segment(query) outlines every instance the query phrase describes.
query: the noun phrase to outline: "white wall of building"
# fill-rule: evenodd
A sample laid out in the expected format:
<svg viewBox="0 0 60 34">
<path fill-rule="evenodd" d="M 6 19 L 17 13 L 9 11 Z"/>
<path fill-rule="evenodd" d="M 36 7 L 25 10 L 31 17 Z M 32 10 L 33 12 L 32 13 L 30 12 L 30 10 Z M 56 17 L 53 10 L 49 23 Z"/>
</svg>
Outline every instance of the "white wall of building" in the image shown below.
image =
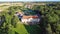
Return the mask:
<svg viewBox="0 0 60 34">
<path fill-rule="evenodd" d="M 31 18 L 27 19 L 22 19 L 20 20 L 24 23 L 32 22 L 33 23 L 37 23 L 41 20 L 40 19 L 36 19 Z"/>
</svg>

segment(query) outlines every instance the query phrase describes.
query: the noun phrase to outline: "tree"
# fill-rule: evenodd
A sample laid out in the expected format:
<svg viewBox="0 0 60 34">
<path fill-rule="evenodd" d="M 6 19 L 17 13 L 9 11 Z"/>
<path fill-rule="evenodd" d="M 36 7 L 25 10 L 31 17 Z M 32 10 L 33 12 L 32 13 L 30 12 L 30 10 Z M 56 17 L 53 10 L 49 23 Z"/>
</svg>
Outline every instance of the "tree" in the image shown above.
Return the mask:
<svg viewBox="0 0 60 34">
<path fill-rule="evenodd" d="M 12 20 L 11 18 L 11 23 L 14 27 L 15 29 L 16 27 L 16 25 L 19 20 L 16 16 L 13 16 Z"/>
</svg>

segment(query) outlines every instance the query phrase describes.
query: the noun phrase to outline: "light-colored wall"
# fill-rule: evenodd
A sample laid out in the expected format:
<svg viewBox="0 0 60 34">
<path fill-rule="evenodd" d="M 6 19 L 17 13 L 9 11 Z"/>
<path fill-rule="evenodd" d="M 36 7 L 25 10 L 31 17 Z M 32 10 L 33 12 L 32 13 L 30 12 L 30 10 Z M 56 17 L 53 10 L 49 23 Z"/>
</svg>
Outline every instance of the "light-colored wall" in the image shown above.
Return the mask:
<svg viewBox="0 0 60 34">
<path fill-rule="evenodd" d="M 37 23 L 41 20 L 39 19 L 35 19 L 32 18 L 28 19 L 22 19 L 20 20 L 24 23 L 32 22 L 33 23 Z"/>
</svg>

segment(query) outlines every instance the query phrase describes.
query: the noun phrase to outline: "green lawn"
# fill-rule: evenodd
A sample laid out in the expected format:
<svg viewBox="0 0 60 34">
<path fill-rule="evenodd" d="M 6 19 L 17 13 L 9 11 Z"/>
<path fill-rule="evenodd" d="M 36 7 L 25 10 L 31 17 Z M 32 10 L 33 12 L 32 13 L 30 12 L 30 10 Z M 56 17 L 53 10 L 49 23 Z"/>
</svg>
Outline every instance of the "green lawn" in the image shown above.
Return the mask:
<svg viewBox="0 0 60 34">
<path fill-rule="evenodd" d="M 39 34 L 40 32 L 39 26 L 38 28 L 37 25 L 29 25 L 31 26 L 20 24 L 21 23 L 17 23 L 17 27 L 16 28 L 12 28 L 12 30 L 16 32 L 18 34 Z"/>
</svg>

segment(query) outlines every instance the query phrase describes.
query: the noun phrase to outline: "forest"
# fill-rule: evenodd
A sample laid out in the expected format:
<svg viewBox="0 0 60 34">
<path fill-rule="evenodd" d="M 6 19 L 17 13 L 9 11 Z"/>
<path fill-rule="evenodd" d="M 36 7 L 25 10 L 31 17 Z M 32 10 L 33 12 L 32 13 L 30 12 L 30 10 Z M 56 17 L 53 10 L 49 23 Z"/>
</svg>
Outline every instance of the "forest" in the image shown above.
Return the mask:
<svg viewBox="0 0 60 34">
<path fill-rule="evenodd" d="M 24 9 L 27 9 L 28 10 L 29 8 L 24 8 L 24 6 L 11 6 L 8 9 L 2 11 L 2 12 L 0 12 L 0 34 L 60 34 L 60 3 L 46 3 L 46 5 L 35 5 L 30 9 L 34 11 L 38 11 L 40 13 L 41 16 L 41 21 L 40 21 L 40 24 L 37 24 L 37 25 L 30 25 L 28 26 L 23 24 L 23 25 L 19 24 L 20 21 L 19 20 L 18 17 L 14 16 L 16 10 L 17 11 L 17 10 L 22 10 L 23 11 Z M 29 31 L 29 30 L 33 30 L 33 31 Z M 19 30 L 21 30 L 20 32 Z M 28 30 L 27 32 L 26 30 Z M 34 28 L 31 28 L 34 27 Z M 35 29 L 35 30 L 32 29 Z M 39 26 L 37 27 L 37 26 Z M 24 28 L 24 27 L 26 27 Z M 21 26 L 21 27 L 20 27 Z M 39 28 L 38 28 L 39 27 Z M 26 29 L 25 28 L 26 28 Z M 23 31 L 22 31 L 23 30 Z M 35 31 L 36 30 L 36 31 Z"/>
</svg>

